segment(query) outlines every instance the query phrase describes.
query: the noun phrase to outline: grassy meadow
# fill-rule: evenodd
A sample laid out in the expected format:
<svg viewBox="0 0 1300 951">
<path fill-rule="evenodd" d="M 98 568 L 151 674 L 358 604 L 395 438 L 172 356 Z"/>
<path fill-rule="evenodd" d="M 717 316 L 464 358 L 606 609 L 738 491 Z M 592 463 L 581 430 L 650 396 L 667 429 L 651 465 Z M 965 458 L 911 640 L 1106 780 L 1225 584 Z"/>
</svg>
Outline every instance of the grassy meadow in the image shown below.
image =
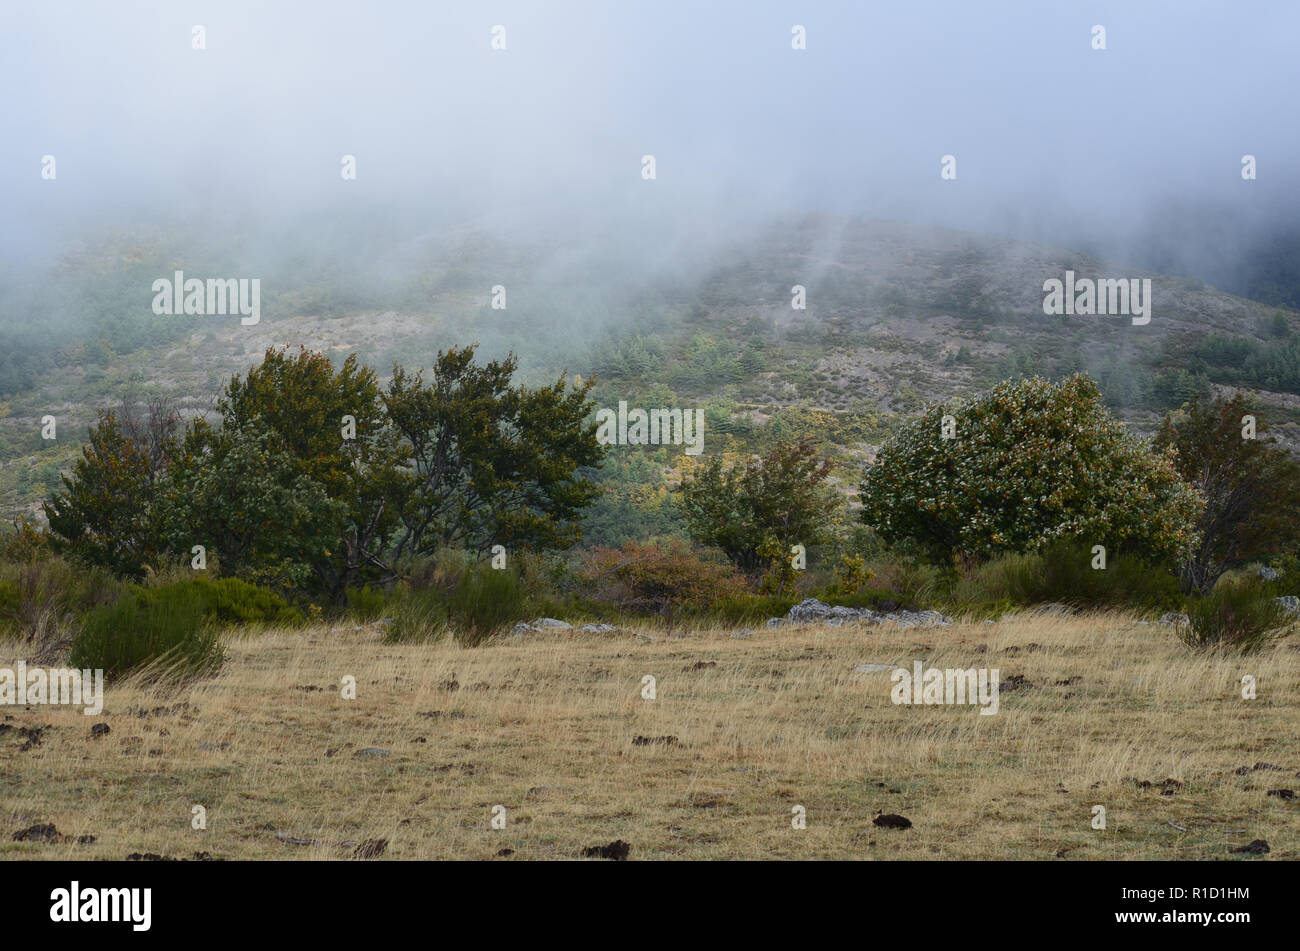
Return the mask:
<svg viewBox="0 0 1300 951">
<path fill-rule="evenodd" d="M 1127 613 L 1057 614 L 1027 610 L 994 623 L 959 623 L 949 628 L 789 625 L 733 637 L 738 627 L 645 627 L 616 634 L 540 633 L 463 648 L 450 638 L 427 644 L 385 644 L 379 626 L 332 632 L 325 626 L 225 634 L 227 658 L 217 675 L 170 688 L 129 677 L 107 687 L 103 713 L 93 717 L 68 707 L 5 707 L 0 723 L 0 859 L 123 859 L 134 853 L 180 858 L 353 860 L 366 840 L 387 840 L 381 859 L 579 859 L 588 847 L 626 841 L 630 860 L 713 859 L 1198 859 L 1253 860 L 1232 850 L 1260 838 L 1271 844 L 1265 860 L 1294 859 L 1300 850 L 1300 802 L 1268 791 L 1300 787 L 1300 643 L 1290 637 L 1246 658 L 1190 652 L 1168 628 Z M 856 672 L 857 664 L 910 664 L 919 658 L 929 667 L 997 667 L 1002 679 L 1000 711 L 983 717 L 976 706 L 893 705 L 888 671 Z M 35 824 L 55 823 L 59 841 L 13 841 L 14 834 Z M 899 830 L 872 825 L 879 812 L 908 817 L 913 827 Z M 1255 676 L 1258 698 L 1242 699 L 1240 679 Z M 1093 829 L 1093 806 L 1106 807 L 1106 829 Z M 192 829 L 194 806 L 206 809 L 206 830 Z M 341 681 L 356 677 L 356 699 L 343 699 Z M 655 677 L 655 700 L 642 698 L 645 676 Z M 806 829 L 791 827 L 797 805 L 806 812 Z M 504 806 L 505 828 L 493 828 L 494 806 Z"/>
</svg>

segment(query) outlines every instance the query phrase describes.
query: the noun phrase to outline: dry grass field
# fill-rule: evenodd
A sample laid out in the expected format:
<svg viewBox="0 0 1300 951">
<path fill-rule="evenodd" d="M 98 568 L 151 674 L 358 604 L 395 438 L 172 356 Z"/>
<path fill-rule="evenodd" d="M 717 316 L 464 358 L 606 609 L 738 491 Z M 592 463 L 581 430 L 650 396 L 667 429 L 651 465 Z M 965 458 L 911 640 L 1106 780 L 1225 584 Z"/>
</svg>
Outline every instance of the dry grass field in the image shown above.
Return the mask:
<svg viewBox="0 0 1300 951">
<path fill-rule="evenodd" d="M 1231 850 L 1259 838 L 1271 844 L 1265 860 L 1294 859 L 1300 850 L 1300 801 L 1267 791 L 1300 788 L 1300 645 L 1293 638 L 1251 658 L 1204 658 L 1187 653 L 1170 630 L 1124 615 L 1022 616 L 933 629 L 794 626 L 733 638 L 734 629 L 644 630 L 648 636 L 541 634 L 465 650 L 453 644 L 384 645 L 377 631 L 271 631 L 229 638 L 227 663 L 216 677 L 170 691 L 129 682 L 109 687 L 101 716 L 56 707 L 3 708 L 0 746 L 0 858 L 122 859 L 133 853 L 225 859 L 353 859 L 365 839 L 388 840 L 382 859 L 570 859 L 615 839 L 630 843 L 630 859 L 1250 859 Z M 998 667 L 1003 684 L 999 714 L 982 717 L 976 707 L 894 705 L 888 672 L 855 673 L 858 664 L 910 664 L 918 659 L 935 667 Z M 36 823 L 55 823 L 63 841 L 13 841 L 13 834 Z M 909 817 L 910 830 L 878 829 L 871 820 L 880 811 Z M 1258 699 L 1242 700 L 1239 680 L 1248 673 L 1258 679 Z M 193 806 L 206 808 L 207 830 L 191 829 Z M 355 675 L 357 699 L 343 699 L 339 682 Z M 1092 808 L 1105 806 L 1107 829 L 1092 829 Z M 656 678 L 656 700 L 641 698 L 646 675 Z M 806 809 L 806 829 L 791 828 L 795 806 Z M 505 828 L 491 826 L 496 805 L 505 806 Z M 21 727 L 47 727 L 33 746 Z M 103 722 L 111 732 L 92 739 L 91 725 Z"/>
</svg>

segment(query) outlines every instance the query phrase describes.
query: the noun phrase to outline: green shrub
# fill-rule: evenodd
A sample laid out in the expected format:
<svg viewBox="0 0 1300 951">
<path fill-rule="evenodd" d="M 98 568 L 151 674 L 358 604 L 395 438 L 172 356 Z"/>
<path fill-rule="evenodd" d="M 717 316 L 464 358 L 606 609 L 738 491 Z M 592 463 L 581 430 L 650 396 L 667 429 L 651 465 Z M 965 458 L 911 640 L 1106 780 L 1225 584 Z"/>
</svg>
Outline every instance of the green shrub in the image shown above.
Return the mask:
<svg viewBox="0 0 1300 951">
<path fill-rule="evenodd" d="M 349 613 L 363 623 L 373 621 L 383 616 L 386 603 L 386 598 L 383 590 L 366 585 L 360 588 L 351 587 L 346 590 L 346 597 Z"/>
<path fill-rule="evenodd" d="M 1058 385 L 1039 378 L 1001 384 L 978 398 L 929 407 L 924 415 L 901 426 L 883 445 L 861 484 L 862 517 L 889 544 L 907 541 L 920 545 L 937 564 L 975 563 L 1004 552 L 1031 551 L 1060 540 L 1082 538 L 1161 561 L 1172 561 L 1188 549 L 1203 501 L 1178 475 L 1171 452 L 1153 453 L 1105 409 L 1095 382 L 1076 375 Z"/>
<path fill-rule="evenodd" d="M 385 630 L 384 640 L 389 643 L 424 643 L 439 639 L 447 633 L 449 620 L 444 593 L 433 587 L 417 589 L 404 587 L 397 590 L 388 605 L 388 613 L 392 620 Z"/>
<path fill-rule="evenodd" d="M 165 597 L 147 597 L 152 593 L 135 587 L 114 604 L 95 609 L 84 617 L 72 644 L 70 664 L 78 668 L 102 668 L 109 679 L 148 667 L 160 678 L 195 676 L 218 669 L 224 657 L 215 626 L 206 620 L 202 598 L 188 591 Z"/>
<path fill-rule="evenodd" d="M 1180 637 L 1192 648 L 1249 653 L 1263 648 L 1291 624 L 1283 605 L 1254 585 L 1240 582 L 1221 584 L 1209 592 L 1188 602 L 1185 610 L 1190 622 L 1180 627 Z"/>
<path fill-rule="evenodd" d="M 527 610 L 527 595 L 520 576 L 512 569 L 494 569 L 487 563 L 480 563 L 462 575 L 448 597 L 448 611 L 458 640 L 469 647 L 481 642 L 506 623 L 522 619 Z"/>
<path fill-rule="evenodd" d="M 1004 554 L 961 573 L 949 590 L 946 602 L 959 612 L 1006 605 L 1027 605 L 1048 602 L 1062 603 L 1077 607 L 1129 607 L 1142 610 L 1175 609 L 1181 602 L 1178 580 L 1172 571 L 1126 555 L 1113 555 L 1102 569 L 1092 568 L 1094 554 L 1087 544 L 1062 542 L 1044 547 L 1041 552 L 1028 554 Z"/>
<path fill-rule="evenodd" d="M 218 627 L 240 625 L 295 625 L 303 622 L 303 614 L 274 591 L 234 578 L 209 579 L 205 578 L 194 578 L 156 588 L 138 589 L 140 598 L 149 603 L 179 602 L 183 604 L 194 603 L 205 620 Z"/>
<path fill-rule="evenodd" d="M 119 598 L 125 586 L 105 569 L 71 563 L 61 558 L 49 556 L 18 563 L 0 561 L 0 636 L 14 637 L 36 647 L 36 657 L 47 658 L 71 641 L 77 616 L 96 607 L 112 603 Z"/>
</svg>

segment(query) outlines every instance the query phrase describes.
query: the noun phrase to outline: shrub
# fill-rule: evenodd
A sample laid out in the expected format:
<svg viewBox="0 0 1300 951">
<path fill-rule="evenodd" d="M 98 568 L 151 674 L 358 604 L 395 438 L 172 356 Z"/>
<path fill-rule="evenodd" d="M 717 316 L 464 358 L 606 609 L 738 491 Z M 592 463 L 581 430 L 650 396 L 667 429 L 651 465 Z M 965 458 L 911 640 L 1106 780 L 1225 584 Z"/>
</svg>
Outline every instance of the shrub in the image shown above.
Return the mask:
<svg viewBox="0 0 1300 951">
<path fill-rule="evenodd" d="M 754 572 L 766 566 L 787 564 L 791 544 L 813 545 L 823 539 L 841 497 L 826 484 L 832 465 L 819 457 L 811 439 L 781 442 L 763 457 L 727 467 L 721 456 L 716 456 L 683 480 L 680 490 L 681 505 L 692 537 L 699 542 L 718 546 L 733 564 L 745 571 Z M 776 580 L 776 588 L 784 587 L 783 579 Z"/>
<path fill-rule="evenodd" d="M 1172 609 L 1181 603 L 1178 581 L 1172 571 L 1130 556 L 1112 555 L 1103 569 L 1094 569 L 1091 547 L 1083 543 L 1058 542 L 1044 547 L 1040 552 L 1024 554 L 1010 553 L 998 556 L 981 565 L 965 570 L 951 587 L 948 600 L 955 608 L 968 609 L 983 605 L 1022 605 L 1053 602 L 1079 607 L 1132 607 L 1145 610 Z"/>
<path fill-rule="evenodd" d="M 1189 589 L 1208 590 L 1226 570 L 1256 559 L 1280 555 L 1300 543 L 1300 462 L 1274 440 L 1262 418 L 1258 423 L 1255 438 L 1243 438 L 1242 419 L 1258 411 L 1253 402 L 1240 393 L 1229 399 L 1195 400 L 1183 410 L 1165 417 L 1154 445 L 1176 449 L 1176 465 L 1182 476 L 1205 496 L 1206 505 L 1198 523 L 1197 540 L 1181 571 Z"/>
<path fill-rule="evenodd" d="M 386 603 L 386 599 L 383 590 L 368 585 L 360 588 L 353 587 L 346 589 L 346 597 L 349 612 L 357 619 L 364 623 L 378 619 L 383 615 Z"/>
<path fill-rule="evenodd" d="M 1287 612 L 1283 605 L 1250 583 L 1223 583 L 1207 593 L 1188 602 L 1185 610 L 1190 622 L 1180 627 L 1180 634 L 1185 643 L 1196 649 L 1231 651 L 1247 653 L 1262 649 L 1289 625 Z"/>
<path fill-rule="evenodd" d="M 143 668 L 151 668 L 157 678 L 190 677 L 213 671 L 220 666 L 224 656 L 214 625 L 206 620 L 202 598 L 190 591 L 162 597 L 146 597 L 166 588 L 149 592 L 135 587 L 115 604 L 95 609 L 85 616 L 72 645 L 70 660 L 71 666 L 91 669 L 102 668 L 107 678 L 116 678 Z"/>
<path fill-rule="evenodd" d="M 119 597 L 125 586 L 104 569 L 72 564 L 58 557 L 46 557 L 18 564 L 0 562 L 0 632 L 19 639 L 34 647 L 36 658 L 48 659 L 71 642 L 77 616 L 96 607 L 111 603 Z"/>
<path fill-rule="evenodd" d="M 1170 453 L 1154 454 L 1106 411 L 1095 382 L 1079 374 L 1058 385 L 1039 378 L 1004 383 L 976 399 L 931 407 L 923 416 L 906 424 L 885 443 L 862 483 L 863 518 L 888 542 L 914 541 L 936 562 L 977 562 L 1003 552 L 1034 551 L 1055 540 L 1083 538 L 1156 561 L 1176 559 L 1189 548 L 1202 502 L 1197 493 L 1177 476 Z M 944 416 L 953 416 L 957 432 L 950 438 L 944 438 Z"/>
<path fill-rule="evenodd" d="M 631 613 L 653 613 L 671 617 L 675 612 L 703 613 L 716 603 L 740 597 L 746 591 L 743 577 L 731 566 L 703 559 L 683 544 L 643 544 L 628 541 L 621 549 L 597 548 L 589 556 L 581 574 L 595 589 L 592 595 L 596 600 L 615 604 L 623 611 Z"/>
<path fill-rule="evenodd" d="M 195 603 L 204 620 L 218 627 L 254 624 L 277 624 L 290 625 L 303 623 L 303 614 L 278 594 L 268 589 L 256 586 L 236 578 L 209 579 L 205 578 L 193 578 L 156 588 L 138 589 L 138 597 L 147 604 L 180 603 Z"/>
<path fill-rule="evenodd" d="M 527 595 L 519 575 L 512 569 L 494 569 L 487 563 L 480 563 L 462 575 L 448 597 L 448 611 L 458 640 L 469 647 L 480 643 L 500 627 L 509 622 L 521 619 L 527 609 Z"/>
<path fill-rule="evenodd" d="M 395 593 L 389 604 L 389 615 L 392 620 L 384 632 L 384 640 L 389 643 L 423 643 L 439 639 L 447 633 L 449 620 L 444 594 L 436 588 L 417 588 L 403 587 Z"/>
</svg>

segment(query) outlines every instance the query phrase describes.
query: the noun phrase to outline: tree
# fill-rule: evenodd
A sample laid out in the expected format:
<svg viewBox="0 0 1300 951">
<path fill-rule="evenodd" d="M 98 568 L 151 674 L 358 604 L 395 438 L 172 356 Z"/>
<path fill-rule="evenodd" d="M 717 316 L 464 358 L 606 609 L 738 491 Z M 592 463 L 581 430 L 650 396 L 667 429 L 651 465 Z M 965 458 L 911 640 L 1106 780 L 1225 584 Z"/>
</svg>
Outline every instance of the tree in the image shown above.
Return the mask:
<svg viewBox="0 0 1300 951">
<path fill-rule="evenodd" d="M 317 583 L 331 598 L 340 599 L 348 586 L 392 580 L 393 572 L 388 552 L 399 523 L 401 500 L 408 489 L 407 458 L 386 410 L 382 390 L 372 369 L 361 365 L 352 353 L 337 370 L 327 355 L 302 348 L 294 355 L 286 349 L 267 349 L 262 363 L 243 377 L 233 376 L 217 406 L 224 432 L 241 433 L 252 427 L 272 434 L 288 457 L 293 475 L 305 478 L 300 488 L 310 496 L 314 485 L 345 508 L 337 535 L 310 560 Z M 285 524 L 304 514 L 285 515 Z M 222 451 L 210 458 L 224 460 Z M 281 491 L 291 483 L 280 482 Z"/>
<path fill-rule="evenodd" d="M 1199 539 L 1180 570 L 1187 589 L 1208 590 L 1228 568 L 1290 550 L 1300 541 L 1300 464 L 1271 437 L 1260 438 L 1268 431 L 1264 421 L 1257 421 L 1252 439 L 1244 429 L 1247 416 L 1254 417 L 1254 406 L 1241 392 L 1229 398 L 1195 399 L 1182 410 L 1166 416 L 1154 440 L 1159 450 L 1175 450 L 1177 471 L 1204 496 L 1206 504 L 1197 525 Z"/>
<path fill-rule="evenodd" d="M 447 545 L 462 545 L 482 551 L 494 544 L 526 549 L 569 547 L 581 537 L 580 516 L 601 491 L 581 470 L 599 465 L 606 451 L 595 439 L 594 407 L 588 396 L 594 380 L 569 386 L 563 374 L 553 385 L 532 389 L 510 384 L 518 362 L 513 355 L 480 366 L 474 363 L 475 346 L 439 352 L 428 383 L 421 372 L 412 375 L 397 365 L 383 402 L 394 430 L 400 436 L 409 471 L 400 512 L 402 527 L 393 554 L 425 554 Z"/>
<path fill-rule="evenodd" d="M 861 484 L 862 518 L 888 542 L 914 540 L 937 562 L 973 562 L 1000 552 L 1033 551 L 1054 540 L 1077 540 L 1154 561 L 1172 561 L 1189 548 L 1202 501 L 1179 477 L 1170 454 L 1158 455 L 1127 432 L 1104 408 L 1097 385 L 1085 375 L 1075 375 L 1057 385 L 1041 378 L 1005 382 L 975 399 L 933 406 L 893 434 L 882 447 Z"/>
<path fill-rule="evenodd" d="M 733 564 L 745 571 L 754 572 L 777 558 L 785 558 L 794 544 L 812 545 L 822 541 L 840 497 L 825 484 L 830 472 L 830 462 L 820 459 L 811 438 L 782 442 L 763 456 L 742 464 L 728 466 L 716 455 L 695 474 L 684 478 L 679 491 L 690 534 L 698 542 L 719 546 Z"/>
<path fill-rule="evenodd" d="M 224 574 L 256 583 L 287 587 L 307 587 L 323 566 L 337 561 L 331 550 L 337 547 L 350 510 L 344 501 L 331 498 L 323 485 L 301 472 L 300 461 L 286 450 L 279 435 L 256 420 L 215 432 L 201 421 L 194 424 L 160 488 L 164 526 L 171 551 L 187 553 L 198 543 L 214 554 Z"/>
<path fill-rule="evenodd" d="M 125 404 L 119 411 L 101 412 L 71 475 L 63 477 L 63 491 L 55 493 L 42 505 L 57 547 L 90 564 L 105 566 L 119 575 L 143 578 L 146 566 L 157 563 L 165 554 L 166 544 L 157 501 L 158 483 L 177 447 L 176 434 L 180 421 L 178 413 L 164 401 L 151 401 L 141 412 Z"/>
</svg>

